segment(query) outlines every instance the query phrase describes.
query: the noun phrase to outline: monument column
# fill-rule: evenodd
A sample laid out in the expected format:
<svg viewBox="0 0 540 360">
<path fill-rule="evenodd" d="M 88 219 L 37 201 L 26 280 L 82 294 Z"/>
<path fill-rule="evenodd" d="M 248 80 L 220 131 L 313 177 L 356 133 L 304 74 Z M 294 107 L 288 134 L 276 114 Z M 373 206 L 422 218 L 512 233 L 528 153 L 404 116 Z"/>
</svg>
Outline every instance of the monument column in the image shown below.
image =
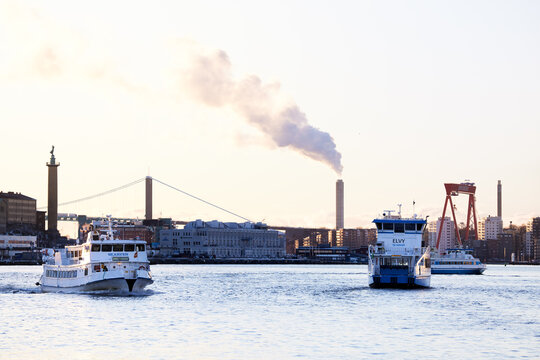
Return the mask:
<svg viewBox="0 0 540 360">
<path fill-rule="evenodd" d="M 50 161 L 47 165 L 48 169 L 48 206 L 47 210 L 48 216 L 48 233 L 57 233 L 58 200 L 58 192 L 57 173 L 57 169 L 60 163 L 56 163 L 54 153 L 54 145 L 51 151 L 51 156 Z"/>
</svg>

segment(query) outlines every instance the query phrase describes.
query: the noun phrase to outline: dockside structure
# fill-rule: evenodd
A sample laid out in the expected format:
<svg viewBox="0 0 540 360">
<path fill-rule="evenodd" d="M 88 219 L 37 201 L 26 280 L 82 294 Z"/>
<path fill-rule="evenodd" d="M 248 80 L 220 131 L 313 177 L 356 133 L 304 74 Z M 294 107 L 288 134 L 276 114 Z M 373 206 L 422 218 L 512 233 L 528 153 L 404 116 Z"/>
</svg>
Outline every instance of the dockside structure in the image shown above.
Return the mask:
<svg viewBox="0 0 540 360">
<path fill-rule="evenodd" d="M 177 229 L 161 230 L 160 237 L 160 254 L 175 256 L 207 256 L 211 258 L 283 258 L 285 254 L 285 233 L 275 230 L 269 229 L 265 223 L 243 223 L 208 221 L 196 220 L 185 225 L 183 229 Z"/>
</svg>

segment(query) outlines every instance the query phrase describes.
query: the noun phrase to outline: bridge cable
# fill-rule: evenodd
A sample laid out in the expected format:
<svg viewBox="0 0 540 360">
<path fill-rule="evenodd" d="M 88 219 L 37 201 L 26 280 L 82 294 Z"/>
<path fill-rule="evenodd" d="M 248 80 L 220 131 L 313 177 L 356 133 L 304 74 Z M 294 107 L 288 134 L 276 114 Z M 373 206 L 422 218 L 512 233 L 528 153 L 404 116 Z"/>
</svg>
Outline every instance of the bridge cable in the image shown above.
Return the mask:
<svg viewBox="0 0 540 360">
<path fill-rule="evenodd" d="M 75 200 L 65 202 L 58 204 L 58 206 L 62 206 L 88 200 L 115 192 L 126 188 L 141 182 L 145 180 L 145 178 L 140 178 L 142 179 L 139 179 L 129 183 L 116 188 L 111 189 L 107 191 Z M 47 206 L 43 206 L 36 209 L 46 209 L 49 207 Z"/>
<path fill-rule="evenodd" d="M 165 183 L 155 178 L 152 178 L 152 180 L 156 181 L 159 183 L 172 189 L 182 193 L 195 199 L 205 203 L 223 211 L 233 215 L 249 222 L 253 222 L 252 221 L 242 216 L 230 211 L 223 208 L 191 194 Z"/>
</svg>

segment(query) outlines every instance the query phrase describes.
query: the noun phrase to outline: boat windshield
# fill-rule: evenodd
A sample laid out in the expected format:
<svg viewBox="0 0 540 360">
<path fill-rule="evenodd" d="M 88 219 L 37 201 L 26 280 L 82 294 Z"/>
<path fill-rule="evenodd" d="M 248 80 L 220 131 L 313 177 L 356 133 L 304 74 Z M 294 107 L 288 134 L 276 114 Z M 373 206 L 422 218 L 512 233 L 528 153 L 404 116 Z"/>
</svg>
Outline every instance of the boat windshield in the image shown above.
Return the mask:
<svg viewBox="0 0 540 360">
<path fill-rule="evenodd" d="M 92 244 L 91 252 L 110 252 L 112 251 L 117 252 L 128 252 L 141 251 L 145 251 L 145 244 Z"/>
</svg>

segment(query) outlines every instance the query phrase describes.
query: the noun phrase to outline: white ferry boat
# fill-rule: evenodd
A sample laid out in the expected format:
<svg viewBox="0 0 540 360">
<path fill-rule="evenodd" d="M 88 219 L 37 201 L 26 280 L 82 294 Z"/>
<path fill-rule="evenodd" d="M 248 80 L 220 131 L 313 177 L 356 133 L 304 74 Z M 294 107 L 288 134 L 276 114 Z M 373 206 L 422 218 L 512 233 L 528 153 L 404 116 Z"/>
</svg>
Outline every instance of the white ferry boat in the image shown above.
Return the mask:
<svg viewBox="0 0 540 360">
<path fill-rule="evenodd" d="M 382 287 L 396 287 L 409 288 L 430 286 L 431 270 L 430 247 L 423 247 L 422 240 L 422 234 L 426 224 L 426 220 L 414 217 L 410 219 L 405 219 L 400 216 L 385 215 L 381 218 L 374 219 L 377 229 L 377 241 L 375 246 L 371 245 L 368 251 L 368 268 L 369 286 L 377 288 Z"/>
<path fill-rule="evenodd" d="M 125 240 L 115 239 L 110 219 L 108 229 L 100 231 L 93 225 L 88 233 L 86 242 L 80 245 L 69 246 L 54 253 L 54 258 L 50 258 L 43 266 L 43 273 L 38 284 L 44 292 L 81 292 L 104 291 L 137 292 L 142 290 L 146 286 L 153 283 L 146 251 L 146 242 L 142 240 Z"/>
<path fill-rule="evenodd" d="M 432 274 L 481 274 L 485 271 L 486 267 L 478 258 L 474 258 L 472 254 L 472 249 L 458 249 L 447 249 L 445 255 L 440 255 L 436 253 L 432 255 Z"/>
</svg>

